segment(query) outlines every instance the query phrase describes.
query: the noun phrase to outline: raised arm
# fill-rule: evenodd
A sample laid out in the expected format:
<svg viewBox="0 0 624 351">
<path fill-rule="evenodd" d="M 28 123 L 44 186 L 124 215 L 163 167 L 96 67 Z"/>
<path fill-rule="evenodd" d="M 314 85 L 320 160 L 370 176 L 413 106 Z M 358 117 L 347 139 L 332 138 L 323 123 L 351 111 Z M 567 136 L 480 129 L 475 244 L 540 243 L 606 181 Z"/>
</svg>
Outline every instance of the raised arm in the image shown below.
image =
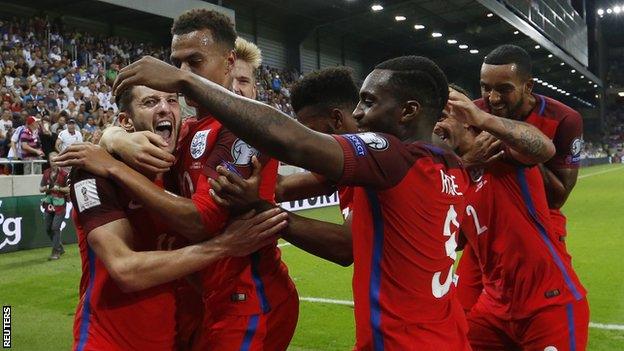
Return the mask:
<svg viewBox="0 0 624 351">
<path fill-rule="evenodd" d="M 67 148 L 63 153 L 54 160 L 61 168 L 69 166 L 83 168 L 92 173 L 105 178 L 110 178 L 127 190 L 133 199 L 139 202 L 149 209 L 163 216 L 170 224 L 171 228 L 175 228 L 176 232 L 192 241 L 201 241 L 215 233 L 208 233 L 203 223 L 199 212 L 192 200 L 165 192 L 142 174 L 129 167 L 122 162 L 115 159 L 99 146 L 88 143 L 76 143 Z"/>
<path fill-rule="evenodd" d="M 199 270 L 221 258 L 232 256 L 245 256 L 267 245 L 276 240 L 276 234 L 286 226 L 286 214 L 280 214 L 277 209 L 236 221 L 227 227 L 224 233 L 208 241 L 171 251 L 133 251 L 132 246 L 133 229 L 129 221 L 125 217 L 108 223 L 89 231 L 87 238 L 89 244 L 99 259 L 103 262 L 111 276 L 124 292 L 136 291 L 159 285 L 185 276 Z"/>
<path fill-rule="evenodd" d="M 512 158 L 524 164 L 533 165 L 548 161 L 555 153 L 555 147 L 551 140 L 538 129 L 530 124 L 524 122 L 498 117 L 481 110 L 469 99 L 464 95 L 451 89 L 448 103 L 451 109 L 451 114 L 456 118 L 463 122 L 480 129 L 486 131 L 503 142 L 509 148 Z"/>
<path fill-rule="evenodd" d="M 264 104 L 239 96 L 212 82 L 190 72 L 184 71 L 152 57 L 146 56 L 123 69 L 118 76 L 113 87 L 115 95 L 133 85 L 145 85 L 157 90 L 173 92 L 181 92 L 209 110 L 219 121 L 236 135 L 258 149 L 280 160 L 326 176 L 333 181 L 339 179 L 343 170 L 343 152 L 337 141 L 331 136 L 312 131 L 278 110 Z"/>
</svg>

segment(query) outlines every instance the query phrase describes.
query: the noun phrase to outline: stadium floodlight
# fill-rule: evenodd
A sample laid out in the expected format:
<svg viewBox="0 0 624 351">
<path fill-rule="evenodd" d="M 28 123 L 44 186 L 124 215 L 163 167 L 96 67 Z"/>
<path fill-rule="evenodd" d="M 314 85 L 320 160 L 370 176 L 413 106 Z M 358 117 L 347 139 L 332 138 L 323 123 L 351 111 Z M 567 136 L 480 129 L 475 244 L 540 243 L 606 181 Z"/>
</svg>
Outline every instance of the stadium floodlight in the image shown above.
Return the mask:
<svg viewBox="0 0 624 351">
<path fill-rule="evenodd" d="M 415 24 L 414 27 L 414 29 L 419 30 L 424 29 L 425 27 L 424 25 L 420 24 Z"/>
<path fill-rule="evenodd" d="M 552 58 L 553 56 L 553 54 L 549 54 L 548 57 L 548 58 Z"/>
<path fill-rule="evenodd" d="M 548 86 L 548 83 L 545 81 L 543 81 L 542 84 L 544 86 Z"/>
<path fill-rule="evenodd" d="M 479 50 L 475 49 L 471 49 L 470 52 L 471 54 L 475 54 L 479 53 Z"/>
<path fill-rule="evenodd" d="M 461 49 L 463 50 L 468 49 L 468 45 L 462 44 L 458 46 L 460 50 Z"/>
<path fill-rule="evenodd" d="M 534 47 L 535 49 L 539 49 L 542 47 L 539 45 L 535 45 Z"/>
<path fill-rule="evenodd" d="M 450 39 L 446 41 L 448 42 L 446 43 L 451 44 L 457 44 L 457 40 L 453 39 Z"/>
<path fill-rule="evenodd" d="M 624 97 L 624 91 L 620 91 L 622 92 L 618 92 L 618 96 L 620 97 Z"/>
<path fill-rule="evenodd" d="M 613 11 L 615 14 L 619 14 L 622 10 L 620 6 L 614 6 Z"/>
<path fill-rule="evenodd" d="M 577 70 L 573 69 L 572 68 L 571 73 L 576 73 L 576 71 Z"/>
<path fill-rule="evenodd" d="M 520 33 L 517 29 L 515 32 L 514 30 L 514 33 L 512 34 L 517 35 Z"/>
<path fill-rule="evenodd" d="M 486 17 L 487 16 L 489 18 L 493 17 L 494 16 L 493 13 L 487 13 Z"/>
<path fill-rule="evenodd" d="M 402 15 L 398 15 L 396 16 L 395 17 L 395 21 L 399 22 L 401 21 L 405 21 L 406 19 L 406 17 Z"/>
<path fill-rule="evenodd" d="M 594 84 L 594 88 L 598 88 L 598 85 L 596 84 Z"/>
<path fill-rule="evenodd" d="M 432 32 L 431 35 L 434 38 L 438 38 L 443 36 L 442 33 L 436 32 Z"/>
<path fill-rule="evenodd" d="M 564 94 L 567 96 L 570 96 L 570 93 L 568 92 Z"/>
<path fill-rule="evenodd" d="M 371 7 L 372 10 L 376 12 L 383 10 L 385 8 L 382 5 L 378 4 L 373 4 Z"/>
<path fill-rule="evenodd" d="M 605 12 L 604 9 L 601 8 L 597 10 L 597 14 L 600 16 L 603 16 Z"/>
<path fill-rule="evenodd" d="M 613 10 L 610 8 L 609 8 L 605 11 L 609 14 L 613 13 Z"/>
<path fill-rule="evenodd" d="M 562 62 L 561 61 L 560 66 L 564 66 L 565 64 L 566 63 Z"/>
<path fill-rule="evenodd" d="M 583 79 L 586 77 L 583 75 L 581 75 L 580 78 Z"/>
</svg>

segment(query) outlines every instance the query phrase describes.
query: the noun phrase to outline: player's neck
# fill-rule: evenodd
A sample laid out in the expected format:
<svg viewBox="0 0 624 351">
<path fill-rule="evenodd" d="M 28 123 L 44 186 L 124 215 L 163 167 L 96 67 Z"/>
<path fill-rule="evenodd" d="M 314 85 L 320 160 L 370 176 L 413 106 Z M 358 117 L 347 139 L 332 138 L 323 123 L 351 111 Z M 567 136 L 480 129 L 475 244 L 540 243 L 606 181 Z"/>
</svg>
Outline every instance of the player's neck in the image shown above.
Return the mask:
<svg viewBox="0 0 624 351">
<path fill-rule="evenodd" d="M 212 116 L 210 112 L 204 108 L 198 108 L 197 111 L 197 120 L 201 120 Z"/>
<path fill-rule="evenodd" d="M 529 96 L 524 102 L 520 109 L 516 119 L 520 121 L 524 121 L 531 113 L 534 109 L 537 104 L 537 100 L 533 94 L 530 94 Z"/>
</svg>

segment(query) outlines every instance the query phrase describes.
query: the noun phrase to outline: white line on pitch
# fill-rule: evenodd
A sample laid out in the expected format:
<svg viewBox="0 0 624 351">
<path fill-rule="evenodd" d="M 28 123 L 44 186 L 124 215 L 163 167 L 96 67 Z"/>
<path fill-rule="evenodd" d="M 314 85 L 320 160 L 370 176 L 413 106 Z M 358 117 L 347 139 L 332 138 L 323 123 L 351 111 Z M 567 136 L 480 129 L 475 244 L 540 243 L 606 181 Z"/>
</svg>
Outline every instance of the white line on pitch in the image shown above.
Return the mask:
<svg viewBox="0 0 624 351">
<path fill-rule="evenodd" d="M 312 302 L 319 303 L 333 304 L 350 306 L 354 306 L 354 302 L 350 300 L 344 300 L 328 299 L 324 298 L 304 297 L 300 297 L 299 300 L 302 301 Z"/>
<path fill-rule="evenodd" d="M 590 322 L 589 325 L 590 328 L 602 329 L 611 330 L 624 330 L 624 325 L 611 324 L 607 324 Z"/>
<path fill-rule="evenodd" d="M 618 168 L 614 168 L 601 171 L 593 173 L 582 175 L 577 178 L 580 179 L 581 179 L 596 175 L 597 175 L 614 171 L 624 169 L 624 167 L 616 167 Z"/>
<path fill-rule="evenodd" d="M 316 303 L 321 303 L 341 305 L 354 306 L 353 301 L 349 300 L 343 300 L 322 298 L 306 297 L 299 297 L 300 301 L 304 301 Z M 610 324 L 606 324 L 600 323 L 590 322 L 588 327 L 592 328 L 610 330 L 624 330 L 624 325 Z"/>
<path fill-rule="evenodd" d="M 279 248 L 287 246 L 291 246 L 293 244 L 289 243 L 281 243 L 283 244 L 278 244 L 277 247 Z"/>
</svg>

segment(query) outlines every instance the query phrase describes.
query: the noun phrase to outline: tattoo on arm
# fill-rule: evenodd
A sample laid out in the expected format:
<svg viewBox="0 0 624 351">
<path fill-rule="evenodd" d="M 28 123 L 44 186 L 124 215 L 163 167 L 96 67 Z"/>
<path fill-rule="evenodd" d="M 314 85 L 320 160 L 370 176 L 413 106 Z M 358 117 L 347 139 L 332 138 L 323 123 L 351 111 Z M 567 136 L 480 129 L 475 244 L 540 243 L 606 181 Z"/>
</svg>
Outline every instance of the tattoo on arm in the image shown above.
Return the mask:
<svg viewBox="0 0 624 351">
<path fill-rule="evenodd" d="M 524 122 L 516 121 L 504 118 L 499 118 L 503 125 L 504 132 L 500 133 L 491 133 L 500 139 L 512 148 L 522 153 L 525 153 L 529 155 L 541 156 L 547 153 L 547 146 L 543 139 L 543 137 L 533 131 L 537 129 L 531 125 Z"/>
</svg>

